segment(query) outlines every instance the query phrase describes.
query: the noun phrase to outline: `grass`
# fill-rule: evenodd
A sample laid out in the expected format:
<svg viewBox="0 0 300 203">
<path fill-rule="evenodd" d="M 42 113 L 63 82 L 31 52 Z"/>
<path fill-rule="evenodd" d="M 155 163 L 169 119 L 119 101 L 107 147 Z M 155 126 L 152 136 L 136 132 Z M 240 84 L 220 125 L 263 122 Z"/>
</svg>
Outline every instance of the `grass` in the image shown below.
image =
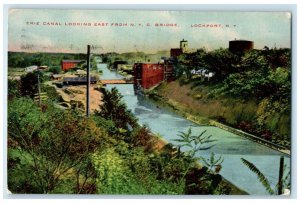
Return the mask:
<svg viewBox="0 0 300 203">
<path fill-rule="evenodd" d="M 186 112 L 190 114 L 211 119 L 223 118 L 230 124 L 234 125 L 243 120 L 249 121 L 253 120 L 256 114 L 257 106 L 256 102 L 251 100 L 247 101 L 241 101 L 238 99 L 222 97 L 218 98 L 209 98 L 208 94 L 211 90 L 207 87 L 202 86 L 192 89 L 192 86 L 190 84 L 181 86 L 176 80 L 172 82 L 161 86 L 157 90 L 158 94 L 165 98 L 167 98 L 169 103 L 176 107 L 175 108 Z"/>
<path fill-rule="evenodd" d="M 175 111 L 190 120 L 201 125 L 211 125 L 210 121 L 216 121 L 232 127 L 240 129 L 246 132 L 260 136 L 270 132 L 272 137 L 272 142 L 289 147 L 290 140 L 289 137 L 291 131 L 290 126 L 290 115 L 286 113 L 283 114 L 278 112 L 269 113 L 265 112 L 267 101 L 258 101 L 254 98 L 250 98 L 247 100 L 226 96 L 213 97 L 209 93 L 214 90 L 214 86 L 194 85 L 192 83 L 188 84 L 180 84 L 180 81 L 174 81 L 169 83 L 165 83 L 156 88 L 150 95 L 153 94 L 153 98 L 157 98 L 170 106 Z M 261 114 L 266 115 L 261 119 Z"/>
</svg>

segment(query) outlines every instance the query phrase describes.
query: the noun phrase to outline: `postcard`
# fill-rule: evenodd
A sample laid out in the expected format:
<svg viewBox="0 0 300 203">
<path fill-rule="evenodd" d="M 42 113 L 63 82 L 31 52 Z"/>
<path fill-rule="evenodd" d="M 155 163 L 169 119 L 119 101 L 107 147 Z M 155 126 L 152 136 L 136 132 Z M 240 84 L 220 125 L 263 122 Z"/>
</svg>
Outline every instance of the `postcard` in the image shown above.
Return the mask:
<svg viewBox="0 0 300 203">
<path fill-rule="evenodd" d="M 291 65 L 291 12 L 160 11 L 138 10 L 31 9 L 10 9 L 8 15 L 8 41 L 7 170 L 7 188 L 11 194 L 57 194 L 142 195 L 290 195 L 291 191 Z"/>
</svg>

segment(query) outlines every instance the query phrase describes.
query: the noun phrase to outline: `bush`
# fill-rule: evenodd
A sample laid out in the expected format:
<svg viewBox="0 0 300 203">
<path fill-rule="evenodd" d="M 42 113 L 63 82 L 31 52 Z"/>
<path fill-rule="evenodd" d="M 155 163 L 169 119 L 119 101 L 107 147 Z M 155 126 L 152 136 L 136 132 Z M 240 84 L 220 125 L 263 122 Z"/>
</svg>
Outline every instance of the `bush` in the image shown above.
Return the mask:
<svg viewBox="0 0 300 203">
<path fill-rule="evenodd" d="M 43 110 L 39 109 L 31 99 L 25 98 L 20 98 L 9 103 L 8 110 L 8 138 L 14 141 L 16 144 L 24 153 L 28 162 L 33 161 L 34 165 L 28 165 L 30 172 L 25 177 L 28 183 L 33 181 L 37 184 L 38 190 L 35 190 L 34 193 L 47 193 L 51 192 L 58 186 L 70 178 L 77 178 L 72 171 L 80 173 L 92 174 L 87 164 L 84 164 L 91 153 L 104 146 L 106 141 L 108 140 L 105 133 L 96 127 L 95 123 L 90 119 L 83 118 L 73 112 L 56 109 L 50 104 L 44 104 L 45 108 Z M 20 165 L 16 170 L 23 170 Z M 12 190 L 12 192 L 18 192 L 18 190 Z M 34 192 L 30 190 L 24 192 Z"/>
<path fill-rule="evenodd" d="M 20 97 L 21 95 L 20 90 L 21 82 L 18 80 L 10 80 L 9 78 L 8 83 L 8 100 L 11 100 L 17 97 Z"/>
<path fill-rule="evenodd" d="M 49 72 L 51 72 L 55 74 L 59 74 L 61 71 L 61 67 L 59 66 L 53 66 L 49 68 Z"/>
<path fill-rule="evenodd" d="M 62 100 L 60 95 L 57 92 L 55 88 L 55 87 L 43 84 L 41 86 L 41 90 L 42 92 L 46 92 L 47 95 L 49 100 L 53 101 L 54 102 L 58 102 Z"/>
<path fill-rule="evenodd" d="M 146 170 L 148 165 L 144 158 L 145 154 L 141 151 L 136 154 L 132 156 L 133 160 L 132 164 L 140 164 L 142 160 L 143 164 L 138 166 L 134 166 L 135 170 L 131 171 L 127 164 L 129 160 L 122 159 L 120 155 L 110 148 L 109 148 L 99 153 L 93 154 L 93 161 L 95 169 L 98 175 L 97 178 L 97 192 L 103 194 L 183 194 L 184 188 L 184 184 L 180 184 L 171 182 L 166 180 L 158 180 L 154 174 L 150 173 L 145 174 L 147 171 L 142 171 L 141 167 L 145 167 Z"/>
</svg>

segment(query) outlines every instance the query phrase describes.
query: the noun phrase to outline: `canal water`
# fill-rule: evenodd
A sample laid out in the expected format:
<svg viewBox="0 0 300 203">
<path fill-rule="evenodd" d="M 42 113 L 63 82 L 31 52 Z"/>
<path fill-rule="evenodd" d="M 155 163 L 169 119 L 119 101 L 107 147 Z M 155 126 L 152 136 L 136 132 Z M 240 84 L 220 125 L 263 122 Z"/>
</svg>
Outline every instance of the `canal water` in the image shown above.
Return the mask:
<svg viewBox="0 0 300 203">
<path fill-rule="evenodd" d="M 200 126 L 178 115 L 166 108 L 159 106 L 153 101 L 146 97 L 136 96 L 132 84 L 124 84 L 120 85 L 107 85 L 108 90 L 109 89 L 116 87 L 123 96 L 124 101 L 128 107 L 138 119 L 140 124 L 144 124 L 148 125 L 152 132 L 157 133 L 170 143 L 177 144 L 174 140 L 180 132 L 187 132 L 190 127 L 193 134 L 197 135 L 204 131 L 206 135 L 212 135 L 211 139 L 215 139 L 215 146 L 208 150 L 202 151 L 198 154 L 208 159 L 213 151 L 217 157 L 222 156 L 224 160 L 220 174 L 235 185 L 252 195 L 268 195 L 265 189 L 259 181 L 256 175 L 252 172 L 242 163 L 241 158 L 244 158 L 253 163 L 268 179 L 274 188 L 277 183 L 279 174 L 279 166 L 280 156 L 285 155 L 285 163 L 289 170 L 290 164 L 290 158 L 282 153 L 224 130 L 217 127 L 207 126 Z M 102 79 L 118 79 L 123 77 L 114 72 L 107 69 L 106 64 L 98 64 L 98 68 L 103 71 Z"/>
</svg>

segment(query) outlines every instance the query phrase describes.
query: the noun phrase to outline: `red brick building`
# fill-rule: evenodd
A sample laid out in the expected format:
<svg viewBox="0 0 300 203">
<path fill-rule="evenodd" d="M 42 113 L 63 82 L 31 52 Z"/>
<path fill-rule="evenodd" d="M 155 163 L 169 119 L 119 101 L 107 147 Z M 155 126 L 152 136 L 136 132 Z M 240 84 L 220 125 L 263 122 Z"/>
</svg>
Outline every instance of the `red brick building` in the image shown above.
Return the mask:
<svg viewBox="0 0 300 203">
<path fill-rule="evenodd" d="M 63 71 L 65 71 L 71 69 L 75 67 L 77 67 L 77 65 L 81 62 L 83 62 L 83 60 L 62 60 L 61 63 L 61 67 Z"/>
<path fill-rule="evenodd" d="M 172 48 L 170 51 L 170 56 L 174 58 L 175 58 L 182 54 L 183 52 L 184 51 L 180 48 Z"/>
<path fill-rule="evenodd" d="M 180 42 L 180 48 L 171 48 L 170 51 L 170 57 L 172 58 L 176 58 L 182 54 L 184 53 L 188 53 L 189 48 L 188 47 L 188 41 L 183 39 Z"/>
<path fill-rule="evenodd" d="M 168 81 L 172 80 L 173 76 L 173 65 L 165 62 L 166 63 L 138 63 L 134 64 L 134 84 L 136 85 L 140 85 L 143 89 L 148 89 L 156 85 L 165 80 Z"/>
</svg>

